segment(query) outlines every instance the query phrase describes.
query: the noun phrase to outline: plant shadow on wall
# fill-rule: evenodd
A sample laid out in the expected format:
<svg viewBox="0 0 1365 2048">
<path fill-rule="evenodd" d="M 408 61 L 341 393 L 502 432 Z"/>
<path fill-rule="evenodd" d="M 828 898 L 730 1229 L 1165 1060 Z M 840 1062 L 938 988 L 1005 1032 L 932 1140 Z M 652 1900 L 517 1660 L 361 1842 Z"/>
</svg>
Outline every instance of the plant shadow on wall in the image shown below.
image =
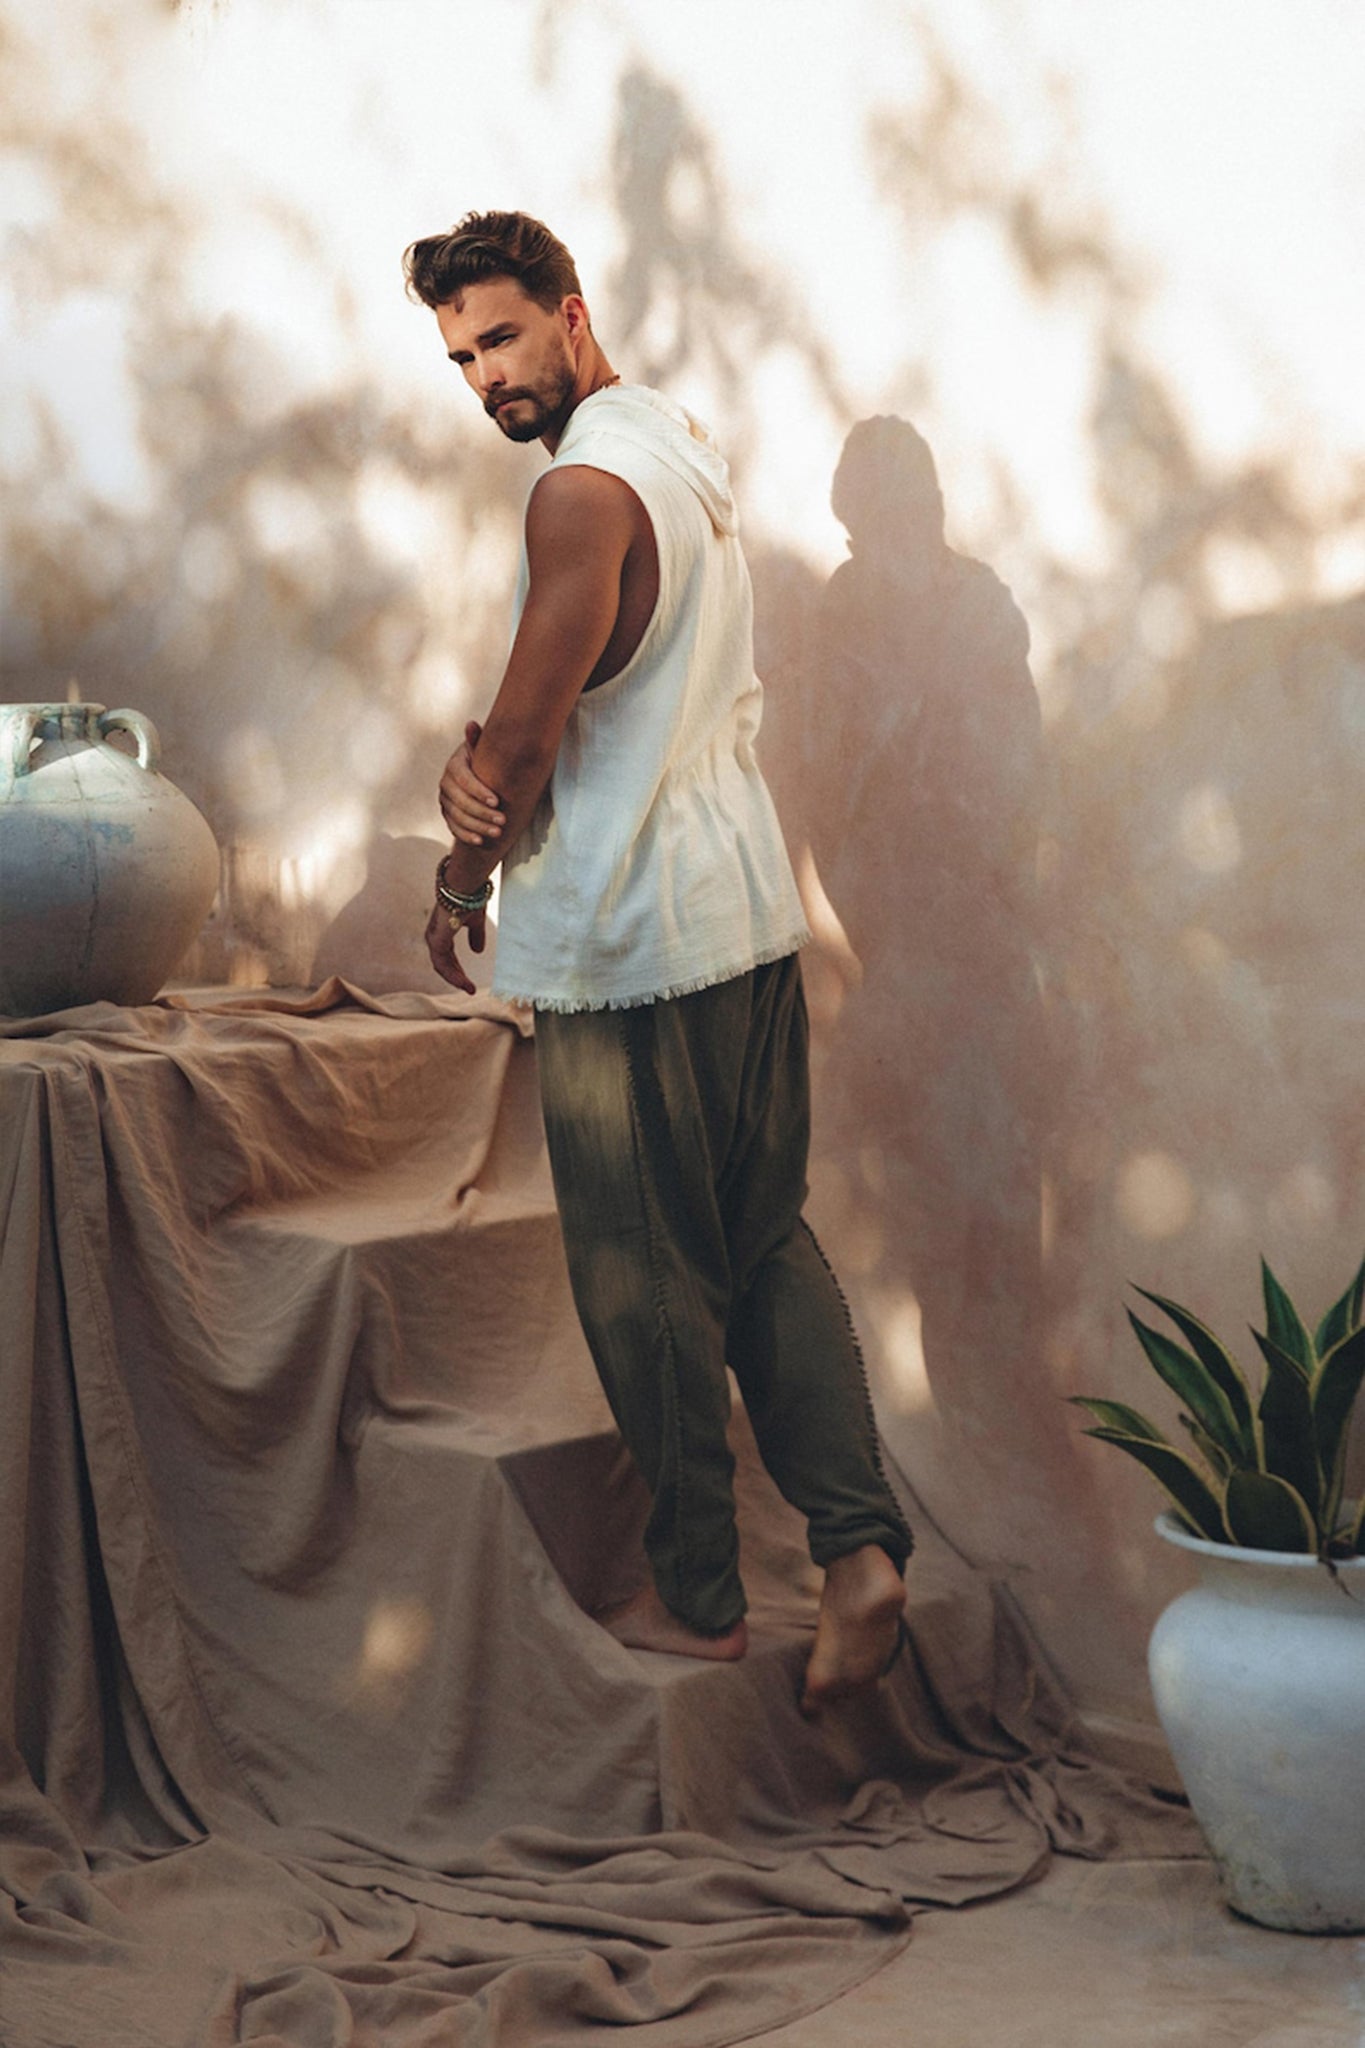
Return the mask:
<svg viewBox="0 0 1365 2048">
<path fill-rule="evenodd" d="M 818 927 L 806 970 L 817 1036 L 815 1210 L 865 1329 L 894 1450 L 926 1507 L 987 1563 L 1024 1558 L 1038 1529 L 1054 1527 L 1059 1497 L 1084 1507 L 1098 1492 L 1091 1465 L 1053 1415 L 1043 1344 L 1040 1202 L 1051 1073 L 1039 979 L 1036 850 L 1043 783 L 1042 737 L 1023 618 L 994 573 L 945 546 L 943 507 L 928 446 L 906 421 L 885 417 L 851 427 L 834 486 L 834 509 L 850 533 L 851 559 L 825 586 L 797 555 L 752 544 L 758 664 L 768 686 L 762 756 Z M 631 373 L 669 384 L 698 375 L 728 395 L 752 365 L 794 353 L 825 412 L 848 428 L 853 408 L 791 285 L 773 282 L 734 238 L 725 190 L 704 132 L 673 87 L 637 65 L 622 77 L 613 170 L 624 241 L 609 324 Z M 723 427 L 742 493 L 748 446 L 743 415 Z M 761 396 L 750 380 L 742 395 L 749 413 Z"/>
<path fill-rule="evenodd" d="M 928 587 L 924 507 L 892 453 L 904 425 L 865 421 L 850 438 L 838 485 L 853 557 L 825 588 L 796 555 L 753 547 L 759 665 L 769 689 L 763 757 L 817 916 L 808 972 L 818 1031 L 816 1210 L 873 1343 L 891 1445 L 926 1503 L 981 1562 L 1012 1573 L 1029 1609 L 1090 1701 L 1142 1695 L 1142 1641 L 1171 1565 L 1150 1555 L 1138 1478 L 1084 1469 L 1058 1400 L 1107 1368 L 1125 1390 L 1121 1284 L 1130 1276 L 1231 1312 L 1248 1250 L 1264 1242 L 1305 1289 L 1325 1287 L 1361 1228 L 1360 1066 L 1350 1026 L 1365 1010 L 1365 968 L 1348 906 L 1365 836 L 1365 604 L 1307 601 L 1323 534 L 1361 523 L 1365 491 L 1309 513 L 1289 455 L 1215 465 L 1203 455 L 1143 337 L 1149 285 L 1085 195 L 1057 100 L 1055 155 L 1018 174 L 997 116 L 927 31 L 924 99 L 869 121 L 869 161 L 913 259 L 963 226 L 991 237 L 1022 301 L 1074 319 L 1089 363 L 1088 455 L 1107 539 L 1101 566 L 1085 573 L 1045 553 L 1017 481 L 1000 465 L 984 551 L 1031 563 L 1026 605 L 1047 661 L 1048 722 L 1040 728 L 1013 604 L 987 571 L 960 564 L 961 602 Z M 734 377 L 725 341 L 738 314 L 751 322 L 742 408 L 752 408 L 765 351 L 801 347 L 811 330 L 788 293 L 751 289 L 706 137 L 673 89 L 639 67 L 623 81 L 614 186 L 627 244 L 616 287 L 633 373 L 675 380 L 697 370 Z M 1274 606 L 1229 617 L 1229 567 L 1275 578 Z M 821 356 L 804 357 L 813 388 L 846 430 L 853 411 Z M 936 395 L 929 344 L 897 382 L 917 411 Z M 743 492 L 743 420 L 723 421 Z M 1082 1643 L 1074 1617 L 1104 1614 Z"/>
<path fill-rule="evenodd" d="M 1057 1429 L 1055 1398 L 1109 1370 L 1120 1393 L 1130 1375 L 1119 1294 L 1128 1277 L 1231 1314 L 1248 1252 L 1264 1244 L 1304 1291 L 1325 1291 L 1363 1228 L 1360 1018 L 1365 1015 L 1365 963 L 1353 908 L 1365 842 L 1365 600 L 1310 601 L 1321 542 L 1362 522 L 1360 477 L 1311 513 L 1290 453 L 1214 464 L 1202 453 L 1143 337 L 1148 286 L 1084 196 L 1058 105 L 1056 157 L 1017 177 L 997 117 L 928 37 L 930 86 L 915 113 L 878 116 L 868 129 L 873 161 L 915 254 L 964 224 L 993 238 L 1022 300 L 1076 320 L 1090 358 L 1089 454 L 1107 540 L 1104 567 L 1086 575 L 1044 559 L 1027 599 L 1050 651 L 1035 893 L 1019 922 L 1038 972 L 1042 1013 L 1016 1007 L 1025 1047 L 982 1045 L 980 1085 L 1001 1089 L 1043 1168 L 1036 1320 L 1006 1315 L 957 1332 L 958 1356 L 934 1333 L 933 1280 L 923 1322 L 926 1368 L 934 1396 L 998 1433 L 1023 1432 L 1013 1488 L 1028 1494 L 1024 1445 L 1045 1413 Z M 1118 1557 L 1126 1585 L 1151 1612 L 1150 1579 L 1167 1567 L 1147 1559 L 1137 1480 L 1126 1475 L 1087 1507 L 1067 1485 L 1067 1538 Z M 861 913 L 894 917 L 908 879 L 884 876 L 864 893 L 853 864 L 828 893 L 851 936 Z M 990 1301 L 1003 1253 L 988 1224 L 1001 1187 L 999 1158 L 960 1285 Z M 1028 513 L 1011 478 L 1000 477 L 992 552 L 1022 549 Z M 953 798 L 984 815 L 1000 765 L 981 751 Z M 998 953 L 988 889 L 963 910 L 965 929 Z M 939 974 L 936 953 L 906 919 L 907 977 Z M 964 1177 L 983 1113 L 979 1104 L 950 1116 Z M 1275 594 L 1272 603 L 1229 617 L 1234 574 Z M 898 797 L 903 809 L 947 800 L 907 777 Z M 910 1171 L 940 1172 L 940 1154 L 911 1139 Z M 977 660 L 955 664 L 953 689 L 982 692 Z M 926 841 L 915 856 L 937 867 L 937 846 Z M 933 1097 L 936 1076 L 905 1077 Z"/>
<path fill-rule="evenodd" d="M 521 503 L 534 470 L 464 425 L 433 348 L 434 403 L 421 417 L 391 405 L 378 384 L 359 380 L 323 397 L 300 394 L 291 366 L 244 318 L 197 319 L 188 311 L 198 228 L 191 211 L 159 181 L 146 143 L 107 109 L 99 124 L 61 115 L 39 52 L 13 38 L 10 56 L 25 88 L 8 96 L 3 142 L 48 187 L 51 218 L 40 234 L 11 238 L 15 298 L 40 318 L 85 324 L 91 344 L 116 354 L 125 337 L 136 483 L 117 496 L 89 485 L 70 428 L 40 404 L 31 444 L 1 485 L 10 615 L 0 685 L 5 700 L 63 698 L 73 677 L 83 696 L 143 709 L 161 729 L 165 770 L 206 813 L 225 851 L 220 907 L 181 973 L 202 980 L 306 982 L 317 958 L 362 976 L 377 944 L 397 979 L 437 988 L 421 946 L 434 856 L 446 842 L 434 796 L 441 765 L 465 718 L 480 710 L 503 649 Z M 296 249 L 300 285 L 344 331 L 350 321 L 343 284 L 326 273 L 305 224 L 275 206 L 256 226 Z M 324 928 L 368 873 L 375 915 L 356 905 L 319 954 Z M 375 291 L 402 292 L 398 249 Z M 393 939 L 394 903 L 412 929 Z"/>
<path fill-rule="evenodd" d="M 632 379 L 670 390 L 681 376 L 703 373 L 722 399 L 743 394 L 718 421 L 732 465 L 741 472 L 750 452 L 754 418 L 745 369 L 755 360 L 786 350 L 796 357 L 817 400 L 843 421 L 852 416 L 832 356 L 793 283 L 746 248 L 729 225 L 729 203 L 711 139 L 678 89 L 641 62 L 628 64 L 619 82 L 611 166 L 612 190 L 624 237 L 623 251 L 609 281 L 612 344 L 630 364 Z"/>
</svg>

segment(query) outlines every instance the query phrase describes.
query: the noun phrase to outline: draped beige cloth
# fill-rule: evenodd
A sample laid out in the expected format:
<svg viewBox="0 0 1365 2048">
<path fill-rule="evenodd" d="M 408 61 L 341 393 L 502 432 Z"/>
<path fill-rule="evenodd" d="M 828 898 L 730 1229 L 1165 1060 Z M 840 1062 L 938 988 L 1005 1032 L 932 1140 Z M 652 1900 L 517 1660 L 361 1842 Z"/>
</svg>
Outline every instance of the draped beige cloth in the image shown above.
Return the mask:
<svg viewBox="0 0 1365 2048">
<path fill-rule="evenodd" d="M 743 1547 L 755 1642 L 744 1664 L 714 1667 L 624 1650 L 585 1611 L 639 1583 L 642 1490 L 615 1438 L 572 1312 L 543 1147 L 528 1026 L 490 998 L 370 997 L 335 980 L 313 994 L 173 997 L 138 1011 L 103 1005 L 3 1028 L 0 1043 L 0 2038 L 8 2048 L 442 2048 L 639 2041 L 642 2048 L 707 2048 L 762 2032 L 830 2000 L 898 1952 L 920 1907 L 957 1905 L 1025 1883 L 1059 1850 L 1085 1856 L 1196 1854 L 1187 1817 L 1089 1758 L 1006 1603 L 922 1523 L 910 1573 L 913 1646 L 879 1696 L 804 1723 L 795 1705 L 816 1597 L 799 1523 L 770 1488 L 739 1419 Z"/>
</svg>

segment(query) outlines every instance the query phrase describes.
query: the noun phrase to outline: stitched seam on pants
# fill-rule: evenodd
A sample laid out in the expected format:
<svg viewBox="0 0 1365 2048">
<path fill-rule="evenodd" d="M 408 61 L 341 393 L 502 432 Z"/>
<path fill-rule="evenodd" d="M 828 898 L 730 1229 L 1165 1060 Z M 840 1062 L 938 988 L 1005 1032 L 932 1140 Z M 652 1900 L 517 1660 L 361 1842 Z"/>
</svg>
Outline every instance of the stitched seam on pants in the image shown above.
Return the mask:
<svg viewBox="0 0 1365 2048">
<path fill-rule="evenodd" d="M 661 1227 L 654 1203 L 650 1179 L 643 1160 L 643 1124 L 631 1027 L 633 1012 L 623 1010 L 616 1013 L 621 1020 L 618 1028 L 624 1059 L 632 1127 L 632 1147 L 649 1252 L 650 1272 L 662 1357 L 661 1381 L 668 1406 L 667 1421 L 676 1450 L 673 1490 L 674 1519 L 679 1573 L 691 1590 L 695 1583 L 694 1561 L 688 1545 L 687 1519 L 683 1511 L 683 1474 L 686 1468 L 677 1381 L 676 1346 L 668 1309 L 661 1244 Z"/>
<path fill-rule="evenodd" d="M 881 1441 L 872 1400 L 866 1361 L 847 1298 L 832 1266 L 808 1221 L 802 1215 L 800 1223 L 826 1270 L 840 1302 L 859 1375 L 874 1469 L 888 1501 L 894 1512 L 894 1524 L 904 1536 L 912 1552 L 914 1545 L 913 1534 L 895 1502 L 895 1497 L 887 1479 L 882 1456 Z"/>
</svg>

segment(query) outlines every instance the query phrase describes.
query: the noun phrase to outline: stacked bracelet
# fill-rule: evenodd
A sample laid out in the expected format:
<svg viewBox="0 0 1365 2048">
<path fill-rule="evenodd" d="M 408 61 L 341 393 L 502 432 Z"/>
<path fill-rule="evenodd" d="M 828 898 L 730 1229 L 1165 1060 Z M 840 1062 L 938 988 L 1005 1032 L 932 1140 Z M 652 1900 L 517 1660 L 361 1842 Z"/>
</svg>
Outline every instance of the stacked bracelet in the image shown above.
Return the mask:
<svg viewBox="0 0 1365 2048">
<path fill-rule="evenodd" d="M 477 891 L 467 894 L 460 893 L 448 887 L 444 879 L 448 855 L 439 863 L 436 873 L 436 895 L 441 907 L 454 916 L 464 917 L 472 915 L 484 909 L 493 894 L 493 885 L 491 879 L 485 881 Z"/>
</svg>

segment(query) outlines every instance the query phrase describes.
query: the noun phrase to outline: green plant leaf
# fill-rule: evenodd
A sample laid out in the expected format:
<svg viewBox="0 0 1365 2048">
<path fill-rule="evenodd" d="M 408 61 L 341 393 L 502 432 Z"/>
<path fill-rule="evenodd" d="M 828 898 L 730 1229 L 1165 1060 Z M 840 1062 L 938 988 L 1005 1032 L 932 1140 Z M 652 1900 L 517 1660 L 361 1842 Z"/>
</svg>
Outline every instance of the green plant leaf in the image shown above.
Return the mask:
<svg viewBox="0 0 1365 2048">
<path fill-rule="evenodd" d="M 1271 1474 L 1236 1471 L 1229 1480 L 1224 1505 L 1224 1519 L 1228 1537 L 1241 1547 L 1286 1552 L 1316 1554 L 1320 1546 L 1317 1526 L 1303 1498 L 1292 1485 Z"/>
<path fill-rule="evenodd" d="M 1166 1443 L 1167 1439 L 1159 1429 L 1137 1411 L 1121 1403 L 1092 1397 L 1068 1396 L 1069 1404 L 1081 1406 L 1105 1428 L 1117 1431 L 1121 1434 L 1160 1444 Z"/>
<path fill-rule="evenodd" d="M 1310 1384 L 1294 1359 L 1269 1337 L 1253 1332 L 1269 1368 L 1259 1404 L 1266 1472 L 1295 1488 L 1314 1517 L 1319 1514 L 1323 1499 Z"/>
<path fill-rule="evenodd" d="M 1344 1432 L 1333 1465 L 1323 1476 L 1323 1495 L 1318 1520 L 1325 1537 L 1330 1537 L 1335 1530 L 1340 1518 L 1347 1460 L 1347 1440 Z"/>
<path fill-rule="evenodd" d="M 1323 1359 L 1311 1389 L 1312 1407 L 1320 1473 L 1325 1486 L 1330 1487 L 1339 1474 L 1347 1424 L 1365 1376 L 1365 1328 L 1357 1328 L 1339 1342 Z"/>
<path fill-rule="evenodd" d="M 1223 1483 L 1234 1468 L 1229 1456 L 1192 1417 L 1182 1412 L 1177 1419 L 1187 1432 L 1217 1480 Z"/>
<path fill-rule="evenodd" d="M 1129 1436 L 1119 1431 L 1101 1427 L 1086 1431 L 1086 1435 L 1118 1446 L 1145 1466 L 1157 1478 L 1183 1515 L 1198 1533 L 1213 1541 L 1226 1541 L 1220 1500 L 1189 1458 L 1171 1446 Z"/>
<path fill-rule="evenodd" d="M 1361 1555 L 1365 1546 L 1365 1496 L 1363 1496 L 1355 1519 L 1349 1531 L 1349 1538 L 1352 1554 Z"/>
<path fill-rule="evenodd" d="M 1273 1274 L 1266 1261 L 1262 1259 L 1262 1277 L 1269 1340 L 1298 1365 L 1305 1375 L 1311 1375 L 1317 1362 L 1312 1339 L 1297 1310 L 1288 1295 Z"/>
<path fill-rule="evenodd" d="M 1237 1361 L 1211 1330 L 1178 1303 L 1137 1286 L 1136 1291 L 1163 1311 L 1175 1324 L 1209 1374 L 1226 1396 L 1242 1436 L 1242 1450 L 1246 1459 L 1255 1461 L 1256 1439 L 1250 1386 Z"/>
<path fill-rule="evenodd" d="M 1314 1338 L 1315 1349 L 1320 1360 L 1345 1337 L 1360 1325 L 1365 1304 L 1365 1258 L 1349 1286 L 1321 1320 Z"/>
<path fill-rule="evenodd" d="M 1242 1437 L 1229 1400 L 1213 1376 L 1196 1357 L 1129 1311 L 1129 1320 L 1152 1366 L 1208 1433 L 1238 1463 L 1244 1457 Z"/>
</svg>

